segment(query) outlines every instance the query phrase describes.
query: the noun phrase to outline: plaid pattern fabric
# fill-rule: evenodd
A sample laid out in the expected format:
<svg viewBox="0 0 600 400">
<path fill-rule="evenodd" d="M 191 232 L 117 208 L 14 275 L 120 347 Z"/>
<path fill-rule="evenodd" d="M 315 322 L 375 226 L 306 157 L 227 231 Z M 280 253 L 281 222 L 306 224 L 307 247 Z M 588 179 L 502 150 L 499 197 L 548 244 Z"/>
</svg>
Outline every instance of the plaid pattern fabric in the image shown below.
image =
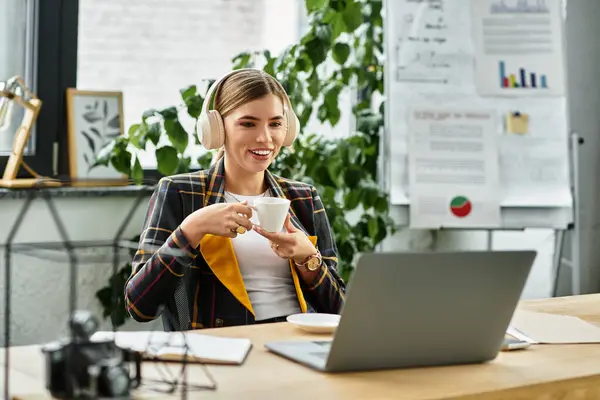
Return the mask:
<svg viewBox="0 0 600 400">
<path fill-rule="evenodd" d="M 228 263 L 219 280 L 215 265 L 209 265 L 205 258 L 212 259 L 210 254 L 202 254 L 201 246 L 195 247 L 188 243 L 179 226 L 186 216 L 201 208 L 224 201 L 224 163 L 222 158 L 208 170 L 162 178 L 150 200 L 138 250 L 133 259 L 133 269 L 125 288 L 125 301 L 128 312 L 137 321 L 150 321 L 162 314 L 165 330 L 179 330 L 250 324 L 256 323 L 251 307 L 245 306 L 239 299 L 245 292 L 241 294 L 226 281 L 238 264 L 235 258 Z M 308 235 L 316 237 L 316 244 L 323 257 L 323 264 L 313 282 L 306 284 L 300 280 L 299 284 L 309 312 L 339 313 L 344 303 L 345 285 L 337 271 L 337 251 L 327 216 L 315 187 L 276 176 L 266 171 L 265 180 L 273 196 L 288 198 L 291 202 L 290 212 L 292 224 Z M 216 251 L 226 251 L 229 239 L 223 237 Z"/>
</svg>

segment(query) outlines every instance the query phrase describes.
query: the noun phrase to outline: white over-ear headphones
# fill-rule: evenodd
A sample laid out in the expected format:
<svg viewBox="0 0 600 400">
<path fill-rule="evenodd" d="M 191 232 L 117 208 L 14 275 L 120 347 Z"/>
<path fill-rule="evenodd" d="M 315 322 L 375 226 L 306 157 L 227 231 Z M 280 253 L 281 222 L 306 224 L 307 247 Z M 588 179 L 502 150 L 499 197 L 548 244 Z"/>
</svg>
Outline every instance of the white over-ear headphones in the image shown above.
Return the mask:
<svg viewBox="0 0 600 400">
<path fill-rule="evenodd" d="M 217 110 L 209 110 L 209 106 L 212 101 L 213 94 L 217 92 L 221 83 L 228 77 L 241 71 L 254 70 L 267 74 L 259 69 L 244 68 L 232 71 L 213 83 L 207 92 L 205 97 L 197 124 L 197 130 L 200 142 L 205 148 L 210 150 L 219 148 L 223 146 L 225 141 L 225 132 L 223 118 Z M 286 130 L 286 135 L 282 146 L 291 146 L 297 136 L 300 126 L 299 120 L 294 112 L 289 98 L 282 85 L 275 79 L 274 80 L 281 89 L 284 94 L 285 99 L 284 110 L 284 115 Z"/>
</svg>

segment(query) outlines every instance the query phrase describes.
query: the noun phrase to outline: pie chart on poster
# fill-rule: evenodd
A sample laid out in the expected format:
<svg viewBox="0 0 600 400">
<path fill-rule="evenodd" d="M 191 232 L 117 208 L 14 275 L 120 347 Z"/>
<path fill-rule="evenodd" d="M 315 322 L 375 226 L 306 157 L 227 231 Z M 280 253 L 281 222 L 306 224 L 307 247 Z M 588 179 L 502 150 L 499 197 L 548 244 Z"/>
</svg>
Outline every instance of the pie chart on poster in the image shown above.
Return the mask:
<svg viewBox="0 0 600 400">
<path fill-rule="evenodd" d="M 472 203 L 467 197 L 463 196 L 456 196 L 451 200 L 450 205 L 450 210 L 454 216 L 461 218 L 467 217 L 471 213 L 472 209 Z"/>
</svg>

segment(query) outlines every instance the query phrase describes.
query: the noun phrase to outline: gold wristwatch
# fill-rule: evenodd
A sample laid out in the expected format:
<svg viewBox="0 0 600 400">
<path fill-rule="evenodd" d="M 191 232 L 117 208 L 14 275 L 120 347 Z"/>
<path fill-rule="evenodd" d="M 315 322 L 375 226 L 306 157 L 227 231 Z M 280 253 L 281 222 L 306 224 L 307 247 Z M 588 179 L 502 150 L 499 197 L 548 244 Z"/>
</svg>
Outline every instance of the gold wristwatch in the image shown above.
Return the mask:
<svg viewBox="0 0 600 400">
<path fill-rule="evenodd" d="M 295 262 L 296 266 L 299 267 L 308 269 L 310 271 L 314 271 L 321 267 L 322 261 L 322 257 L 319 251 L 317 251 L 317 253 L 312 255 L 307 258 L 304 262 L 300 263 Z"/>
</svg>

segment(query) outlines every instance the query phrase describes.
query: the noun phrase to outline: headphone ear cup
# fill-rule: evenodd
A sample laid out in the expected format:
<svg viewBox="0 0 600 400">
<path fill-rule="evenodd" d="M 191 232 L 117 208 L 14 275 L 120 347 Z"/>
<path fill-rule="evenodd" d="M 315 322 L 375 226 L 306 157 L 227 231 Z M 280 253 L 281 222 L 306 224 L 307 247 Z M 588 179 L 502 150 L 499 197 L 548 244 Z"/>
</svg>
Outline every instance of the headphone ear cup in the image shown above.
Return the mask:
<svg viewBox="0 0 600 400">
<path fill-rule="evenodd" d="M 300 123 L 298 118 L 293 111 L 287 111 L 286 114 L 286 124 L 287 122 L 286 136 L 283 143 L 283 146 L 287 147 L 291 146 L 294 142 L 299 132 L 300 128 Z"/>
<path fill-rule="evenodd" d="M 225 137 L 225 133 L 223 120 L 219 112 L 215 110 L 210 110 L 205 113 L 201 114 L 197 123 L 197 132 L 199 136 L 199 140 L 206 149 L 210 150 L 219 148 L 223 146 Z"/>
</svg>

